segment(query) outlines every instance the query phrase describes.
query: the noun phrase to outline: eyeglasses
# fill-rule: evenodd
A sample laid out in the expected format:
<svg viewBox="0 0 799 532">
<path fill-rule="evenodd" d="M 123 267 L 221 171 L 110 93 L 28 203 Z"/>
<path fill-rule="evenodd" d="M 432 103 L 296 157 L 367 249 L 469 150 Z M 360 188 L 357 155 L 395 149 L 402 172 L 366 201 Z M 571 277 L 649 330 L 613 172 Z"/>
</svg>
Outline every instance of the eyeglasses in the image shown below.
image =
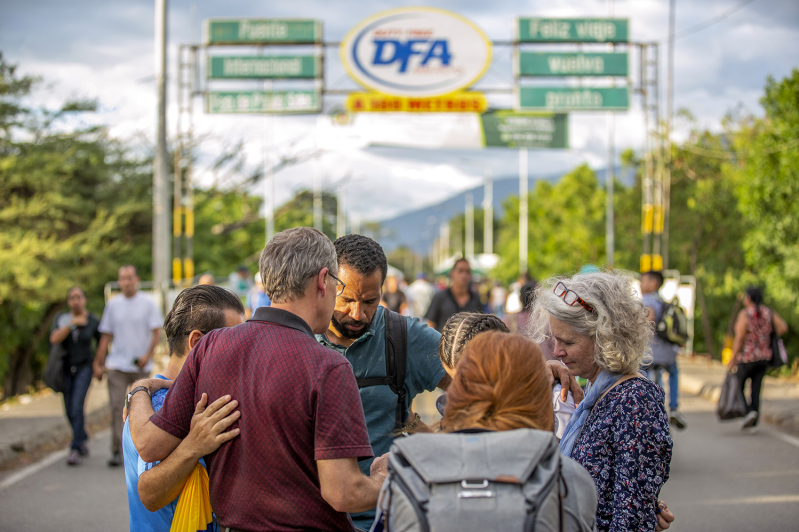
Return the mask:
<svg viewBox="0 0 799 532">
<path fill-rule="evenodd" d="M 573 291 L 567 288 L 562 282 L 558 282 L 553 291 L 557 297 L 563 299 L 566 304 L 570 306 L 573 306 L 579 303 L 585 310 L 592 313 L 596 316 L 598 315 L 595 309 L 587 303 Z"/>
<path fill-rule="evenodd" d="M 341 296 L 346 286 L 345 283 L 332 274 L 328 272 L 331 278 L 335 280 L 337 284 L 337 286 L 339 285 L 341 286 L 339 290 L 337 291 L 336 296 Z"/>
</svg>

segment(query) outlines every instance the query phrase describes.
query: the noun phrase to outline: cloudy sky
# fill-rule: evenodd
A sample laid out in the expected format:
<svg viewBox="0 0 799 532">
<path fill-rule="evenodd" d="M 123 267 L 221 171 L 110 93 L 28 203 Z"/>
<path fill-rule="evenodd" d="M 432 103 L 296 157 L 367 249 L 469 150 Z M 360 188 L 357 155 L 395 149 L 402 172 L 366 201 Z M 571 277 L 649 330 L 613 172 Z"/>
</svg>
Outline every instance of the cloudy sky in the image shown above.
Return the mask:
<svg viewBox="0 0 799 532">
<path fill-rule="evenodd" d="M 154 0 L 0 0 L 0 48 L 6 61 L 19 65 L 20 72 L 41 75 L 46 81 L 32 97 L 33 103 L 56 106 L 69 97 L 98 98 L 103 110 L 90 120 L 108 125 L 112 134 L 122 138 L 153 138 L 156 117 L 153 50 Z M 676 0 L 675 109 L 687 107 L 705 127 L 718 128 L 724 113 L 740 105 L 759 114 L 758 101 L 767 76 L 784 77 L 799 64 L 799 2 L 792 0 L 712 0 L 694 1 Z M 381 219 L 437 201 L 480 182 L 484 165 L 490 166 L 496 176 L 512 176 L 518 172 L 518 154 L 513 150 L 429 150 L 386 148 L 324 150 L 317 160 L 292 166 L 276 174 L 276 202 L 283 202 L 297 189 L 310 186 L 315 172 L 327 188 L 350 175 L 346 188 L 350 213 L 362 219 Z M 629 18 L 632 41 L 661 42 L 661 93 L 665 95 L 668 0 L 579 0 L 503 2 L 439 0 L 425 4 L 451 10 L 471 19 L 493 40 L 510 40 L 515 16 L 568 17 L 605 17 L 611 3 L 616 17 Z M 169 0 L 169 74 L 174 81 L 177 45 L 200 38 L 200 22 L 211 17 L 315 18 L 324 22 L 324 41 L 339 41 L 360 19 L 393 7 L 419 5 L 415 2 L 377 0 L 367 3 L 350 0 L 273 2 L 246 0 Z M 203 137 L 200 179 L 207 183 L 214 177 L 204 168 L 222 148 L 244 141 L 250 170 L 263 164 L 265 148 L 271 156 L 301 154 L 313 149 L 318 117 L 285 116 L 281 117 L 204 115 L 200 100 L 195 102 L 195 131 Z M 574 113 L 570 118 L 570 150 L 531 150 L 530 170 L 533 175 L 565 171 L 584 161 L 597 169 L 607 165 L 608 128 L 605 113 Z M 616 115 L 615 142 L 618 150 L 642 147 L 643 123 L 639 102 L 635 101 L 630 110 Z M 496 47 L 493 66 L 476 88 L 512 86 L 510 49 Z M 358 86 L 347 78 L 338 59 L 338 49 L 327 49 L 325 86 L 358 91 Z M 175 132 L 175 86 L 170 82 L 169 136 Z M 491 96 L 492 107 L 511 107 L 509 96 Z M 325 112 L 344 102 L 342 97 L 325 99 Z M 714 25 L 703 26 L 744 4 L 742 8 Z M 677 124 L 675 137 L 685 135 L 685 124 Z"/>
</svg>

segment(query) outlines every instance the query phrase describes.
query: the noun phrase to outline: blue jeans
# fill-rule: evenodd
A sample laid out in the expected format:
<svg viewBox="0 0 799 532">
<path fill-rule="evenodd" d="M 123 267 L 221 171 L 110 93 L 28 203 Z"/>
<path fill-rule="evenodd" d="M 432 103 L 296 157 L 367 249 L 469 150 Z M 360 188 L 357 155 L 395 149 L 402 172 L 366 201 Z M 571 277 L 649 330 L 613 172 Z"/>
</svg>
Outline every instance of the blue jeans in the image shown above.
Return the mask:
<svg viewBox="0 0 799 532">
<path fill-rule="evenodd" d="M 663 387 L 662 374 L 664 370 L 669 373 L 669 410 L 678 410 L 679 380 L 679 372 L 676 360 L 671 364 L 654 364 L 647 369 L 649 379 L 662 388 Z"/>
<path fill-rule="evenodd" d="M 71 448 L 80 451 L 88 438 L 85 428 L 85 421 L 84 406 L 85 400 L 92 378 L 92 367 L 89 365 L 79 367 L 75 368 L 74 373 L 71 367 L 65 367 L 66 372 L 64 376 L 64 387 L 63 391 L 66 414 L 72 429 L 73 437 Z"/>
</svg>

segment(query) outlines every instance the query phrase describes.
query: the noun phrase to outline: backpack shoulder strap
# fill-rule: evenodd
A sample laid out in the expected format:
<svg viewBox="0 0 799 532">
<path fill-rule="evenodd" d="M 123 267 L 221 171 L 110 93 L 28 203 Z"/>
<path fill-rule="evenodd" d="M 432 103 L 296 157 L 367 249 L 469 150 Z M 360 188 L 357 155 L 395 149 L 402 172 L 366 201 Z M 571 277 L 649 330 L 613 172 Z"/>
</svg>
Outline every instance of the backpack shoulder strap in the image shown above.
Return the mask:
<svg viewBox="0 0 799 532">
<path fill-rule="evenodd" d="M 392 391 L 398 395 L 398 400 L 396 412 L 396 428 L 403 427 L 407 418 L 407 411 L 405 404 L 407 395 L 404 384 L 406 372 L 407 354 L 407 326 L 406 319 L 401 315 L 386 309 L 385 316 L 386 373 L 389 378 L 388 384 Z"/>
</svg>

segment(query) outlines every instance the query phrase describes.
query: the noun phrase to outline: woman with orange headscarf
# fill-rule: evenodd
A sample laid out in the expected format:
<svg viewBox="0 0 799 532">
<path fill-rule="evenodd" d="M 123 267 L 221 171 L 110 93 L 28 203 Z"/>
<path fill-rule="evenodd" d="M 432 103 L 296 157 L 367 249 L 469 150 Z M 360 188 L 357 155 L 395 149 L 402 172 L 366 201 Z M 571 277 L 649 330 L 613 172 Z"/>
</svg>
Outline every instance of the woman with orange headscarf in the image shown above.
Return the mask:
<svg viewBox="0 0 799 532">
<path fill-rule="evenodd" d="M 553 412 L 550 380 L 541 351 L 537 344 L 519 335 L 490 331 L 478 335 L 465 346 L 450 388 L 441 429 L 448 434 L 418 434 L 395 441 L 389 460 L 389 475 L 383 488 L 375 531 L 382 525 L 389 531 L 496 529 L 513 529 L 511 522 L 523 523 L 528 519 L 557 531 L 593 531 L 597 501 L 596 490 L 589 474 L 572 459 L 561 456 L 553 432 Z M 426 486 L 431 498 L 423 505 L 410 493 Z M 520 496 L 526 503 L 519 506 L 517 513 L 507 511 Z M 415 486 L 409 491 L 408 481 Z M 486 499 L 501 499 L 494 503 Z"/>
</svg>

